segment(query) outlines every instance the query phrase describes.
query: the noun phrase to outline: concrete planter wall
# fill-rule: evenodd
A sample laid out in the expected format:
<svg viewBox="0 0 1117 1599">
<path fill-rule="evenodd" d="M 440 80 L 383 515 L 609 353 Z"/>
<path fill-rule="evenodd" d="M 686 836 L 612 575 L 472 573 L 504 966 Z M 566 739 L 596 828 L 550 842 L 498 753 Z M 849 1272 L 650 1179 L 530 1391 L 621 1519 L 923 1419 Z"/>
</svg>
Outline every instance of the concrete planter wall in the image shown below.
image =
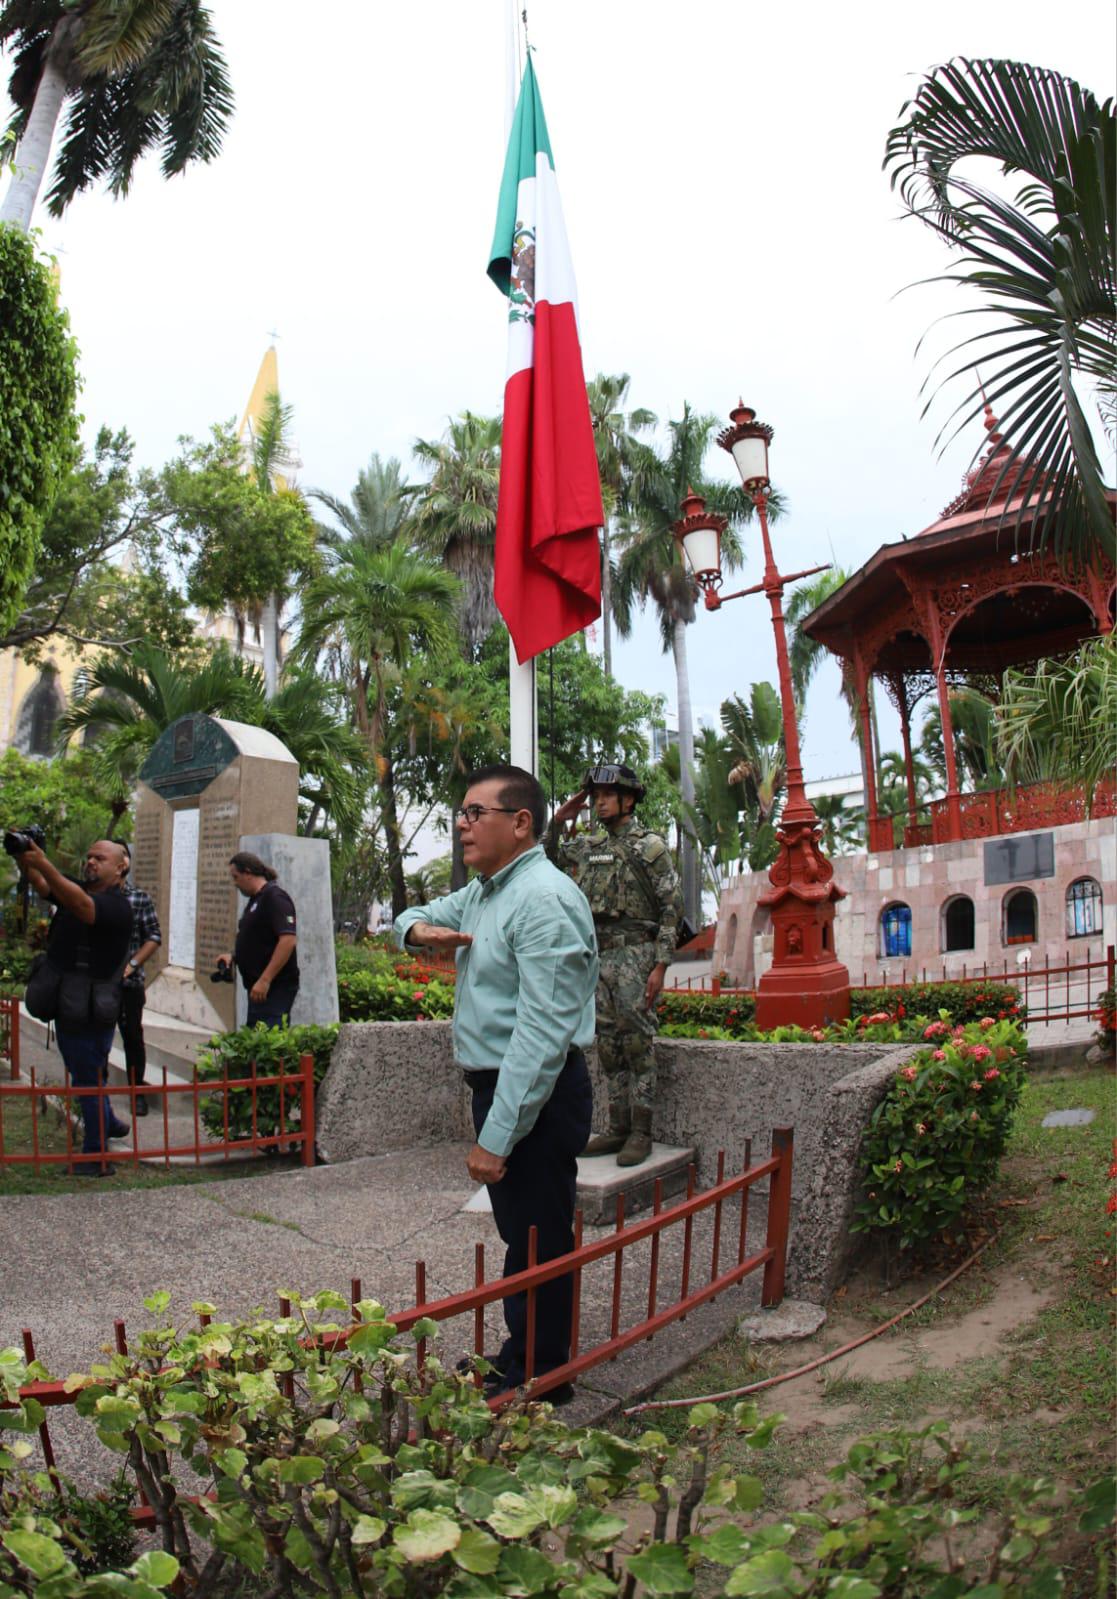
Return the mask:
<svg viewBox="0 0 1117 1599">
<path fill-rule="evenodd" d="M 725 1149 L 727 1169 L 740 1169 L 746 1139 L 751 1138 L 754 1161 L 769 1154 L 772 1127 L 790 1125 L 795 1133 L 792 1242 L 788 1271 L 788 1294 L 822 1300 L 840 1283 L 851 1253 L 849 1222 L 856 1197 L 860 1138 L 871 1114 L 915 1046 L 849 1045 L 789 1045 L 661 1040 L 656 1045 L 661 1077 L 654 1134 L 662 1142 L 696 1147 L 702 1182 L 713 1181 L 718 1149 Z M 468 1095 L 452 1057 L 450 1023 L 343 1024 L 333 1058 L 317 1097 L 318 1146 L 321 1159 L 331 1163 L 473 1137 Z M 605 1105 L 603 1083 L 591 1054 L 599 1116 Z"/>
</svg>

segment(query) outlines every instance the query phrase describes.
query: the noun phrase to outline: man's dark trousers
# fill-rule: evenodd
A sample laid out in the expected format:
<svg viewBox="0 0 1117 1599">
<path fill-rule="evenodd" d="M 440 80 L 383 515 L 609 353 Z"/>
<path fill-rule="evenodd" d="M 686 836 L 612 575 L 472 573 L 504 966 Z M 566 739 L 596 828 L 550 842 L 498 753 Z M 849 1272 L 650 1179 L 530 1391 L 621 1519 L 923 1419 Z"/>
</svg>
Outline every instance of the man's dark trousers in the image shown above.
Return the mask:
<svg viewBox="0 0 1117 1599">
<path fill-rule="evenodd" d="M 140 1085 L 144 1083 L 146 1070 L 146 1056 L 143 1032 L 143 1012 L 145 1001 L 144 985 L 124 983 L 122 990 L 121 1010 L 118 1024 L 124 1048 L 127 1079 L 131 1085 Z"/>
<path fill-rule="evenodd" d="M 289 1019 L 291 1010 L 298 992 L 298 984 L 294 985 L 276 985 L 270 988 L 267 997 L 262 1001 L 248 1000 L 245 1026 L 252 1026 L 259 1022 L 263 1022 L 270 1027 L 282 1026 L 285 1018 Z"/>
<path fill-rule="evenodd" d="M 511 1150 L 503 1180 L 488 1187 L 494 1218 L 506 1250 L 504 1276 L 527 1269 L 529 1227 L 537 1227 L 537 1262 L 542 1263 L 572 1251 L 578 1157 L 589 1139 L 592 1120 L 592 1087 L 582 1050 L 571 1049 L 552 1093 L 529 1133 Z M 569 1274 L 536 1290 L 535 1376 L 564 1364 L 569 1359 L 573 1285 Z M 514 1387 L 525 1381 L 527 1297 L 521 1292 L 503 1301 L 508 1334 L 497 1360 L 507 1386 Z M 498 1073 L 473 1073 L 473 1124 L 479 1134 L 492 1103 Z"/>
<path fill-rule="evenodd" d="M 68 1075 L 74 1087 L 101 1087 L 104 1067 L 112 1044 L 114 1028 L 73 1032 L 55 1027 L 55 1037 Z M 89 1154 L 107 1150 L 107 1139 L 113 1128 L 122 1125 L 113 1112 L 108 1095 L 81 1095 L 79 1099 L 84 1131 L 82 1153 Z"/>
</svg>

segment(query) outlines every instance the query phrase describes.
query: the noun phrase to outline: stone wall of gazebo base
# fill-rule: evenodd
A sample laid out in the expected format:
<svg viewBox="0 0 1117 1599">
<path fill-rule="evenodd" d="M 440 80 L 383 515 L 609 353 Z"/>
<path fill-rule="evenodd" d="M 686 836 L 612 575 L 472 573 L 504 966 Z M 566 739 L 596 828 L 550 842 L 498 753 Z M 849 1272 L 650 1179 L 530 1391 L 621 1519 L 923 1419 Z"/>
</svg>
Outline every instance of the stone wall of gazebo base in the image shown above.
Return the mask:
<svg viewBox="0 0 1117 1599">
<path fill-rule="evenodd" d="M 718 1150 L 725 1151 L 727 1172 L 741 1171 L 746 1141 L 751 1139 L 754 1163 L 769 1154 L 773 1127 L 793 1127 L 792 1224 L 787 1277 L 788 1296 L 823 1299 L 842 1281 L 853 1242 L 848 1226 L 859 1189 L 859 1155 L 862 1133 L 876 1106 L 912 1053 L 912 1046 L 860 1044 L 758 1044 L 659 1039 L 655 1045 L 659 1077 L 653 1132 L 657 1142 L 695 1148 L 700 1186 L 710 1186 L 716 1178 Z M 327 1164 L 472 1138 L 467 1091 L 453 1060 L 450 1023 L 344 1024 L 317 1098 L 317 1148 Z M 591 1050 L 596 1129 L 604 1128 L 607 1102 L 600 1072 Z M 736 1211 L 723 1234 L 723 1264 L 736 1246 Z M 757 1188 L 750 1199 L 750 1217 L 763 1222 L 766 1190 Z"/>
<path fill-rule="evenodd" d="M 1027 959 L 1033 968 L 1102 957 L 1107 945 L 1117 942 L 1117 836 L 1112 818 L 1101 818 L 1051 829 L 834 859 L 835 880 L 847 891 L 835 918 L 835 954 L 848 968 L 853 986 L 901 981 L 901 975 L 957 978 L 982 969 L 1016 971 Z M 712 967 L 735 985 L 752 987 L 771 962 L 770 918 L 755 902 L 769 882 L 764 872 L 731 879 L 722 893 Z"/>
</svg>

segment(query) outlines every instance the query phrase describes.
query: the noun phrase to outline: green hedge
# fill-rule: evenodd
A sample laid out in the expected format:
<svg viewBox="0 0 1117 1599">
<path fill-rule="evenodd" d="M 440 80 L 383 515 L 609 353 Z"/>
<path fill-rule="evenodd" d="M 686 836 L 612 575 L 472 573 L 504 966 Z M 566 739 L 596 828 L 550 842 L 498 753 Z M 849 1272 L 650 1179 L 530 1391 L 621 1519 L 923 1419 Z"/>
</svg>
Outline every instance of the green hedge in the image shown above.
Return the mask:
<svg viewBox="0 0 1117 1599">
<path fill-rule="evenodd" d="M 895 1014 L 901 1005 L 908 1014 L 914 1013 L 935 1019 L 945 1010 L 953 1026 L 990 1016 L 999 1019 L 1021 1015 L 1020 997 L 1016 988 L 1007 984 L 984 981 L 970 983 L 950 982 L 915 982 L 883 988 L 851 988 L 851 1015 L 855 1017 L 885 1011 Z"/>
<path fill-rule="evenodd" d="M 227 1034 L 216 1034 L 196 1062 L 199 1080 L 249 1077 L 254 1062 L 259 1076 L 273 1075 L 282 1063 L 287 1070 L 296 1071 L 301 1055 L 308 1053 L 314 1057 L 314 1085 L 320 1084 L 329 1065 L 338 1032 L 338 1025 L 322 1026 L 269 1027 L 262 1022 Z M 252 1090 L 241 1089 L 228 1092 L 228 1121 L 230 1138 L 245 1138 L 252 1134 Z M 280 1091 L 278 1086 L 256 1089 L 256 1132 L 266 1137 L 280 1131 Z M 201 1120 L 209 1133 L 223 1137 L 225 1121 L 224 1093 L 201 1100 Z M 301 1126 L 301 1103 L 292 1093 L 284 1091 L 284 1126 L 289 1129 Z"/>
<path fill-rule="evenodd" d="M 666 992 L 659 1004 L 660 1031 L 666 1037 L 696 1037 L 734 1041 L 918 1041 L 928 1023 L 944 1018 L 953 1026 L 991 1016 L 995 1019 L 1023 1019 L 1018 992 L 1011 986 L 984 982 L 975 984 L 947 983 L 915 983 L 887 988 L 851 989 L 851 1023 L 825 1029 L 781 1028 L 766 1034 L 755 1028 L 755 997 L 750 993 Z"/>
</svg>

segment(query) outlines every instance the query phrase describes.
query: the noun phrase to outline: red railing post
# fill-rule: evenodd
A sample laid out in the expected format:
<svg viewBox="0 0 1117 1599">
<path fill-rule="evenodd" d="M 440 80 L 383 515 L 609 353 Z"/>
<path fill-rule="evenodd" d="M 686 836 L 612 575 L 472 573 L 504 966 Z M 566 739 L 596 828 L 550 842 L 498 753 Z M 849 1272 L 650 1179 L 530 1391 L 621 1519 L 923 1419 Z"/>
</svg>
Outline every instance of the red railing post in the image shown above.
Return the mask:
<svg viewBox="0 0 1117 1599">
<path fill-rule="evenodd" d="M 766 1244 L 771 1253 L 764 1269 L 761 1302 L 764 1307 L 778 1305 L 783 1298 L 790 1213 L 793 1143 L 793 1129 L 784 1127 L 772 1130 L 772 1155 L 779 1158 L 779 1164 L 769 1179 L 768 1211 Z"/>
<path fill-rule="evenodd" d="M 1111 989 L 1115 986 L 1115 970 L 1117 970 L 1117 962 L 1115 962 L 1115 946 L 1111 944 L 1107 946 L 1106 959 L 1106 986 Z"/>
<path fill-rule="evenodd" d="M 316 1134 L 315 1111 L 314 1057 L 306 1052 L 300 1058 L 300 1065 L 303 1079 L 302 1100 L 303 1166 L 312 1167 L 315 1161 L 315 1138 Z"/>
</svg>

